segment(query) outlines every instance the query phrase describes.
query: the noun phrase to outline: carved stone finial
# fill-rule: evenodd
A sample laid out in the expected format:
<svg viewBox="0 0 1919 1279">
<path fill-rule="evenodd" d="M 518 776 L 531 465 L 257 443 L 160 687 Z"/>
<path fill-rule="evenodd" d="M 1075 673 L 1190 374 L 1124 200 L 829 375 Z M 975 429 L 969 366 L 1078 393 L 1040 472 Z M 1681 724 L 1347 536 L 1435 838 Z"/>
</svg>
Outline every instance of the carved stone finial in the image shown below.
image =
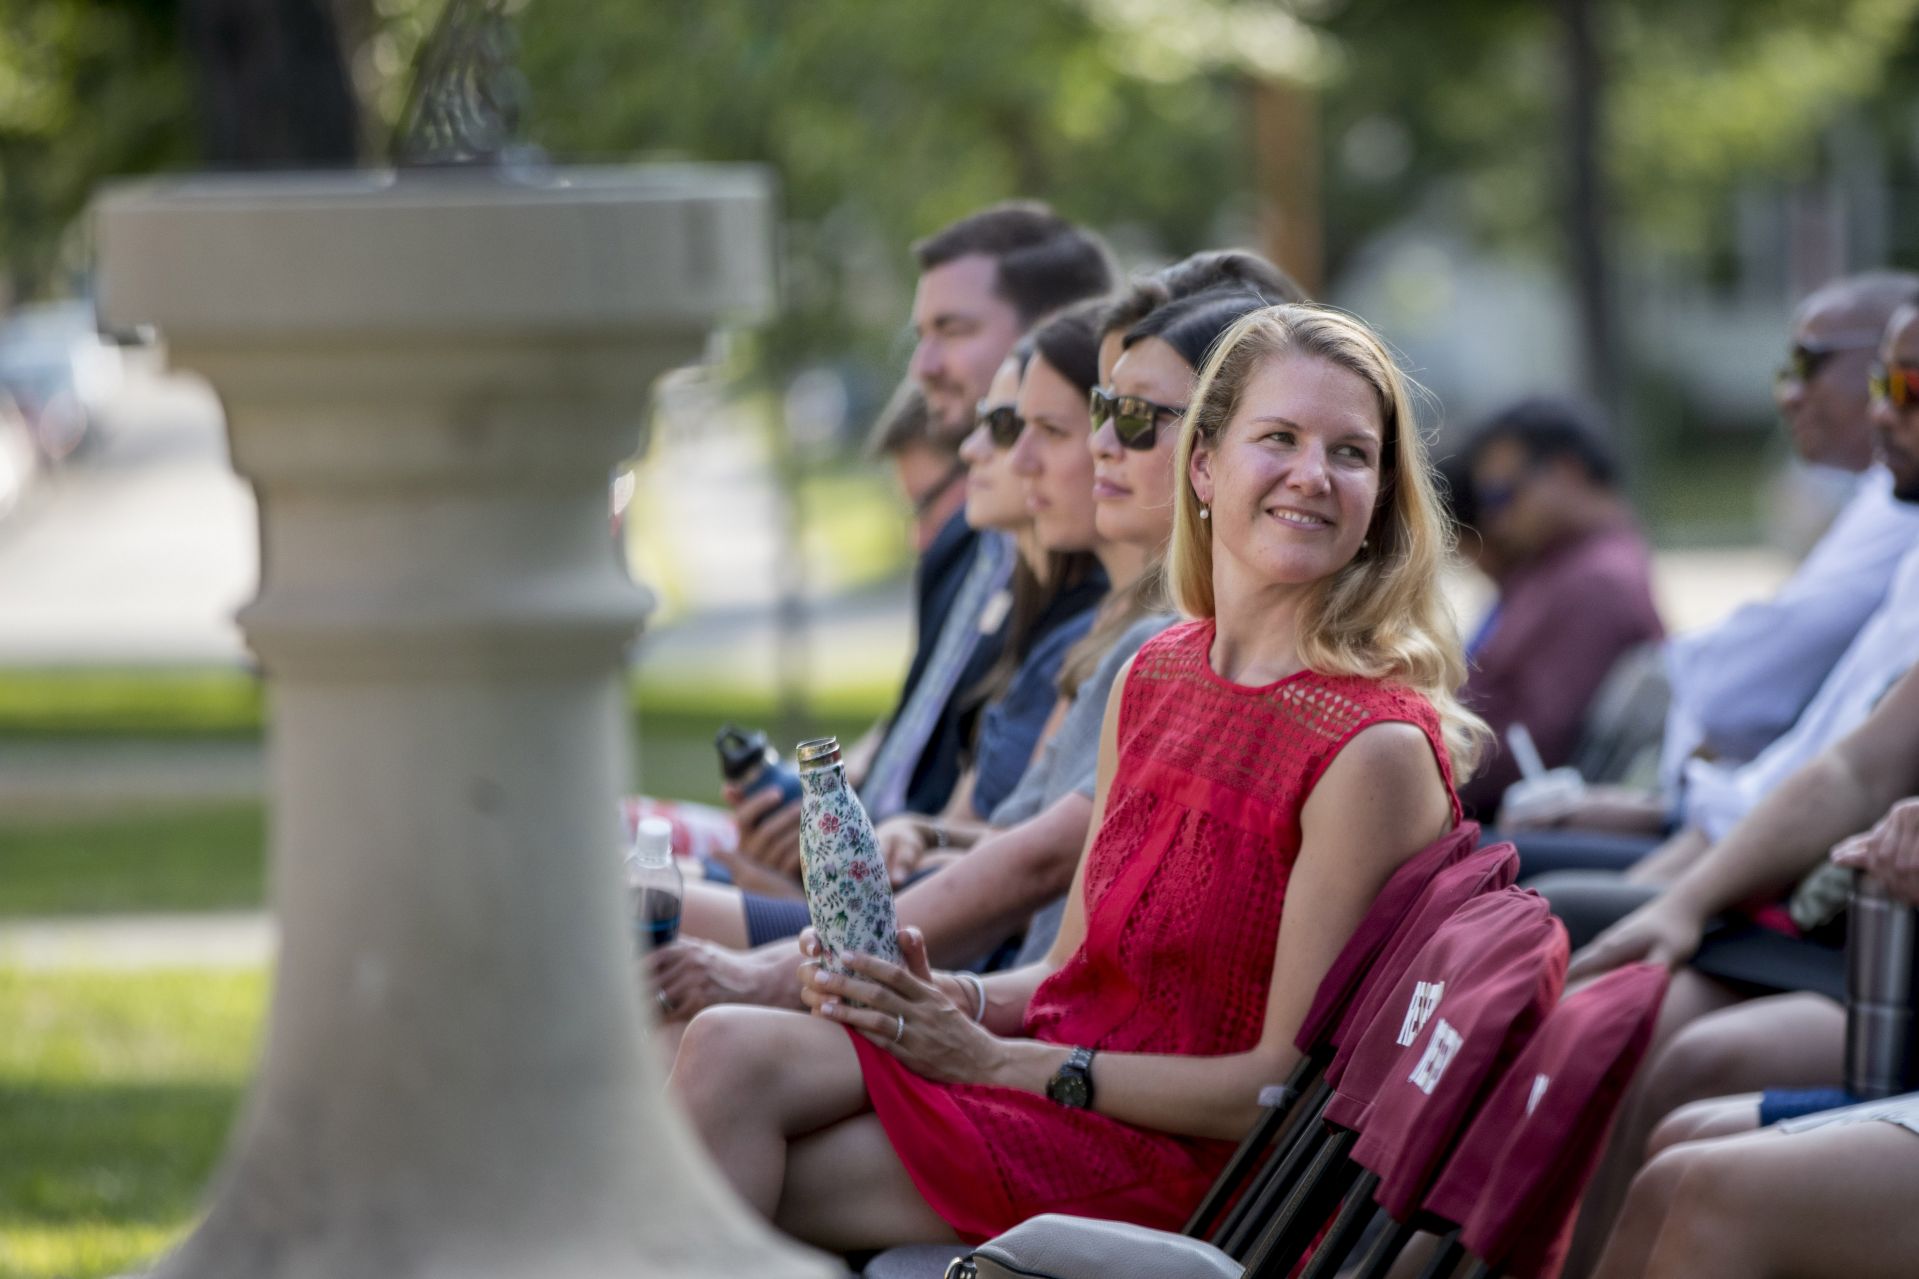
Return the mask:
<svg viewBox="0 0 1919 1279">
<path fill-rule="evenodd" d="M 392 158 L 397 167 L 498 165 L 515 158 L 526 158 L 529 148 L 516 143 L 525 84 L 515 64 L 516 38 L 510 18 L 525 0 L 448 0 L 416 59 L 414 76 L 394 138 Z"/>
</svg>

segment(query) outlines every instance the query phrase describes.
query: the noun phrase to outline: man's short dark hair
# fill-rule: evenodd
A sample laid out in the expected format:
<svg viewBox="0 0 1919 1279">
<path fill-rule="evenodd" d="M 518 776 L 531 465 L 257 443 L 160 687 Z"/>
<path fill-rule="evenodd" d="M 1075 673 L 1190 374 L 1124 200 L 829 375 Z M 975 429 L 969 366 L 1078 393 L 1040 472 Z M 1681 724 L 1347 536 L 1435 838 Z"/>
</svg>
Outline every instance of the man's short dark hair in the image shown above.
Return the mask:
<svg viewBox="0 0 1919 1279">
<path fill-rule="evenodd" d="M 993 258 L 997 264 L 996 293 L 1014 307 L 1024 325 L 1082 299 L 1100 296 L 1110 288 L 1113 276 L 1105 246 L 1095 234 L 1064 219 L 1040 202 L 1018 201 L 995 205 L 962 219 L 915 243 L 912 250 L 922 273 L 967 256 L 982 255 Z"/>
<path fill-rule="evenodd" d="M 1564 457 L 1574 459 L 1593 483 L 1604 488 L 1616 487 L 1620 467 L 1596 411 L 1588 404 L 1564 397 L 1542 396 L 1525 398 L 1499 412 L 1474 433 L 1465 452 L 1469 464 L 1476 464 L 1490 446 L 1505 439 L 1522 446 L 1531 464 L 1540 465 Z"/>
</svg>

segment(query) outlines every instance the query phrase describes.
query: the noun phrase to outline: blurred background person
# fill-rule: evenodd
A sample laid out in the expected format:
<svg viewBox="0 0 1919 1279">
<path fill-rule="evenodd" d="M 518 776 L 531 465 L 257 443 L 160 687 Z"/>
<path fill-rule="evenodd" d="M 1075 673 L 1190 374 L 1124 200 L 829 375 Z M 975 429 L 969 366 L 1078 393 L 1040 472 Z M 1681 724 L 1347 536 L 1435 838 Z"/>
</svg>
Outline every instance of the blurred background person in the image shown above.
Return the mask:
<svg viewBox="0 0 1919 1279">
<path fill-rule="evenodd" d="M 1866 469 L 1848 505 L 1783 587 L 1768 601 L 1747 605 L 1713 628 L 1671 640 L 1668 665 L 1672 693 L 1658 790 L 1597 786 L 1556 810 L 1533 810 L 1524 818 L 1525 834 L 1504 827 L 1519 843 L 1529 874 L 1555 869 L 1632 866 L 1672 835 L 1688 831 L 1683 848 L 1697 853 L 1700 839 L 1720 836 L 1746 811 L 1757 789 L 1832 739 L 1831 728 L 1808 722 L 1797 745 L 1784 747 L 1771 765 L 1759 766 L 1760 754 L 1786 738 L 1856 644 L 1867 621 L 1885 612 L 1896 573 L 1919 538 L 1919 507 L 1896 496 L 1894 478 L 1883 465 L 1867 465 L 1875 455 L 1867 379 L 1877 340 L 1861 338 L 1863 332 L 1882 333 L 1893 313 L 1919 289 L 1919 277 L 1898 273 L 1873 273 L 1834 282 L 1807 298 L 1795 318 L 1791 347 L 1774 389 L 1794 447 L 1807 462 Z M 1829 695 L 1839 699 L 1850 674 Z"/>
<path fill-rule="evenodd" d="M 1491 821 L 1505 788 L 1521 776 L 1506 737 L 1515 724 L 1525 727 L 1548 769 L 1569 763 L 1594 694 L 1622 656 L 1664 635 L 1652 590 L 1650 549 L 1619 486 L 1618 463 L 1590 409 L 1568 399 L 1541 397 L 1520 401 L 1497 414 L 1474 434 L 1464 453 L 1476 535 L 1498 568 L 1498 595 L 1492 613 L 1471 641 L 1471 669 L 1462 699 L 1485 720 L 1496 736 L 1482 771 L 1461 789 L 1461 798 L 1481 820 Z"/>
</svg>

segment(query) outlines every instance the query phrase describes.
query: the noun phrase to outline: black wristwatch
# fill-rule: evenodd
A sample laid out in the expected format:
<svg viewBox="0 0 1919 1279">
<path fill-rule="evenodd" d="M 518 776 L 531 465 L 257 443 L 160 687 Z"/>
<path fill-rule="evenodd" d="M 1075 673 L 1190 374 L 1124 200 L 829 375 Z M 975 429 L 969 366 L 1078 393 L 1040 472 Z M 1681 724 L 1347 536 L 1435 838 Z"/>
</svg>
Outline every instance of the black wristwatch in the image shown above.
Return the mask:
<svg viewBox="0 0 1919 1279">
<path fill-rule="evenodd" d="M 1048 1082 L 1046 1089 L 1047 1096 L 1056 1103 L 1072 1109 L 1090 1109 L 1094 1099 L 1094 1088 L 1090 1073 L 1090 1067 L 1096 1050 L 1081 1047 L 1074 1049 L 1068 1059 Z"/>
</svg>

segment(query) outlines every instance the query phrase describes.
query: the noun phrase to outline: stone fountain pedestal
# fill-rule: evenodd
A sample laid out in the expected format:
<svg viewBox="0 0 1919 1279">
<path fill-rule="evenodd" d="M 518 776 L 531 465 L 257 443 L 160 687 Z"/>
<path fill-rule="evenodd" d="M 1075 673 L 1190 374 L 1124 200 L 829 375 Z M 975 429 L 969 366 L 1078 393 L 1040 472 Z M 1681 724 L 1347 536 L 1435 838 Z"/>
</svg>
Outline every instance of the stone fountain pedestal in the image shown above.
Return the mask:
<svg viewBox="0 0 1919 1279">
<path fill-rule="evenodd" d="M 622 659 L 649 605 L 619 564 L 608 527 L 610 469 L 632 452 L 651 383 L 662 370 L 696 359 L 715 319 L 763 314 L 772 304 L 772 197 L 755 169 L 646 168 L 205 178 L 116 188 L 95 207 L 102 323 L 157 325 L 178 364 L 205 374 L 224 402 L 233 462 L 259 493 L 262 587 L 239 620 L 268 680 L 271 896 L 281 947 L 264 1059 L 198 1230 L 154 1272 L 170 1279 L 829 1275 L 836 1267 L 782 1240 L 731 1195 L 665 1097 L 647 1037 L 620 877 L 616 802 L 629 771 Z"/>
</svg>

